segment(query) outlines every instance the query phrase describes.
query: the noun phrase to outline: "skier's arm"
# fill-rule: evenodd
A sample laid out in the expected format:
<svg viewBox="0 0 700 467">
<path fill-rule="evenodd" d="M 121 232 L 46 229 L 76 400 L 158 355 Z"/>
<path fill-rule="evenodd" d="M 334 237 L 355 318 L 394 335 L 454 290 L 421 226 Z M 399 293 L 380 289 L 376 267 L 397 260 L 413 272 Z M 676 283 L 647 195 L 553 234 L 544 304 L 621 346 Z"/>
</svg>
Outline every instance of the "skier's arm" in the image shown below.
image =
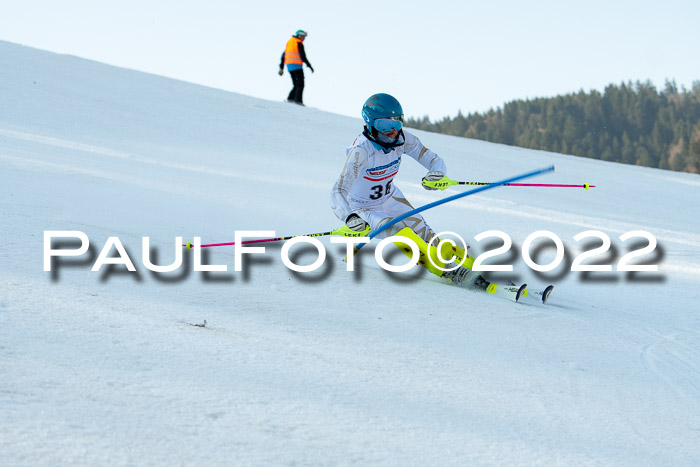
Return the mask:
<svg viewBox="0 0 700 467">
<path fill-rule="evenodd" d="M 405 143 L 405 147 L 404 152 L 424 166 L 429 172 L 439 172 L 446 174 L 447 169 L 443 159 L 434 152 L 423 146 L 419 139 L 410 133 L 404 131 Z"/>
<path fill-rule="evenodd" d="M 305 54 L 305 50 L 303 45 L 304 44 L 300 42 L 298 45 L 298 48 L 301 60 L 307 65 L 312 72 L 314 71 L 313 67 L 312 66 L 308 60 Z"/>
<path fill-rule="evenodd" d="M 281 56 L 281 61 L 279 67 L 282 70 L 284 66 L 285 56 L 285 52 L 283 52 Z"/>
<path fill-rule="evenodd" d="M 341 173 L 334 185 L 331 191 L 331 207 L 338 219 L 345 223 L 349 215 L 353 213 L 348 201 L 348 195 L 353 185 L 361 172 L 361 168 L 366 161 L 368 156 L 365 150 L 361 148 L 355 147 L 350 150 Z"/>
</svg>

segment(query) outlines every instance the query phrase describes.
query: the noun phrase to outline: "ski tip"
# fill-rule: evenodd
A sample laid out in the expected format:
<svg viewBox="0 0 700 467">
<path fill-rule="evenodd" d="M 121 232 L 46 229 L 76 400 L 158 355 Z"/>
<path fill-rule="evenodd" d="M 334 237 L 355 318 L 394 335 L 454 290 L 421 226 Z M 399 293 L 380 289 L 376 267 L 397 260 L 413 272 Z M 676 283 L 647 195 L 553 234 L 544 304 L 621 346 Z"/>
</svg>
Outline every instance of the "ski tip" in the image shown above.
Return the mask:
<svg viewBox="0 0 700 467">
<path fill-rule="evenodd" d="M 546 304 L 547 300 L 548 300 L 549 296 L 554 289 L 554 286 L 552 285 L 548 285 L 544 290 L 542 294 L 542 300 L 543 304 Z"/>
<path fill-rule="evenodd" d="M 517 303 L 522 296 L 527 296 L 528 292 L 527 288 L 527 284 L 526 283 L 521 285 L 516 294 L 515 302 L 516 301 Z"/>
</svg>

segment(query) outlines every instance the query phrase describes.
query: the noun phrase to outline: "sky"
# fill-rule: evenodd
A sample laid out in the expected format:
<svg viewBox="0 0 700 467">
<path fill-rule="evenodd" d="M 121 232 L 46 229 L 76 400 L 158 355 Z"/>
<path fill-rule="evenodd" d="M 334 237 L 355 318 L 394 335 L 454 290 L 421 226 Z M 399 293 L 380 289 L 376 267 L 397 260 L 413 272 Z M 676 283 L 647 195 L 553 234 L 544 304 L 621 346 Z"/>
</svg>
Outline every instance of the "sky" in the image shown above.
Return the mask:
<svg viewBox="0 0 700 467">
<path fill-rule="evenodd" d="M 232 2 L 227 0 L 167 1 L 24 0 L 20 2 L 1 0 L 0 40 L 77 56 L 274 101 L 285 100 L 292 84 L 288 74 L 276 74 L 286 40 L 299 28 L 309 32 L 304 46 L 315 73 L 306 70 L 305 103 L 310 107 L 359 118 L 363 102 L 374 93 L 387 92 L 400 99 L 407 117 L 429 116 L 432 121 L 461 113 L 484 112 L 515 99 L 543 97 L 595 89 L 602 92 L 608 84 L 649 79 L 660 89 L 668 78 L 689 89 L 700 76 L 696 46 L 700 43 L 700 2 L 688 0 L 638 1 L 596 0 L 584 2 L 494 0 L 490 1 L 355 1 L 351 2 L 299 1 Z"/>
</svg>

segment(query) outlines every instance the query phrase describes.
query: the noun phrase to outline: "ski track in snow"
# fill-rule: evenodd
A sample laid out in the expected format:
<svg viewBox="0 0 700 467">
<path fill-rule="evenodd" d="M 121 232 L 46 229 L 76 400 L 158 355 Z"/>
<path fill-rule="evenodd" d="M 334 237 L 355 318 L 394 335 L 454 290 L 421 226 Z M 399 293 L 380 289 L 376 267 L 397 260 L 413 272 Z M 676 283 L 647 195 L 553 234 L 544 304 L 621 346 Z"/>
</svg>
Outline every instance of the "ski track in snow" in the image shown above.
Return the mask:
<svg viewBox="0 0 700 467">
<path fill-rule="evenodd" d="M 249 179 L 250 175 L 244 171 L 234 171 L 195 165 L 191 163 L 176 163 L 161 159 L 152 158 L 138 155 L 103 147 L 66 140 L 58 138 L 0 128 L 0 136 L 29 142 L 50 147 L 62 148 L 94 155 L 124 160 L 133 163 L 180 170 L 197 174 L 211 175 L 242 180 Z M 264 174 L 255 174 L 256 180 L 261 183 L 294 187 L 304 187 L 309 186 L 308 182 L 299 182 L 286 177 L 271 177 Z M 66 170 L 75 173 L 83 173 L 87 175 L 95 175 L 95 171 L 90 171 L 76 165 L 67 163 L 61 164 L 43 162 L 43 167 Z M 30 163 L 26 159 L 17 157 L 3 156 L 9 161 L 19 165 L 23 162 Z M 105 178 L 111 178 L 117 181 L 125 181 L 116 174 L 100 172 L 99 176 Z M 41 161 L 34 161 L 41 167 Z"/>
<path fill-rule="evenodd" d="M 643 348 L 640 357 L 646 366 L 661 379 L 681 398 L 698 408 L 700 403 L 700 344 L 700 331 L 688 329 L 683 331 L 667 335 L 659 335 L 654 341 Z M 700 419 L 693 429 L 700 431 Z"/>
</svg>

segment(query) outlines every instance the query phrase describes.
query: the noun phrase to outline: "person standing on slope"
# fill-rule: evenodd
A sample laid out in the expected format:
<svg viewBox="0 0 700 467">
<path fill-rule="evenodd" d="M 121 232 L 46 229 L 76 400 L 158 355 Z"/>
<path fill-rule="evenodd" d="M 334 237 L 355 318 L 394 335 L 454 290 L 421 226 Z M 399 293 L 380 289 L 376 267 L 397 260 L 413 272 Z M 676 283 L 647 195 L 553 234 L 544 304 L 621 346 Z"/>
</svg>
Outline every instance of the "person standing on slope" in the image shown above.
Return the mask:
<svg viewBox="0 0 700 467">
<path fill-rule="evenodd" d="M 429 170 L 423 181 L 438 181 L 444 177 L 447 169 L 443 159 L 423 145 L 417 137 L 403 129 L 404 114 L 400 104 L 392 95 L 380 93 L 368 98 L 362 107 L 362 116 L 365 123 L 363 131 L 346 151 L 346 160 L 342 171 L 331 192 L 331 207 L 337 217 L 351 230 L 368 234 L 370 229 L 375 230 L 399 216 L 414 209 L 393 181 L 399 170 L 402 155 L 408 155 Z M 435 235 L 420 214 L 414 214 L 379 234 L 380 238 L 395 236 L 411 239 L 418 245 L 420 252 L 418 263 L 437 275 L 448 279 L 457 286 L 486 290 L 489 284 L 482 276 L 470 270 L 474 261 L 465 251 L 447 242 L 443 242 L 439 255 L 436 247 L 428 244 Z M 465 259 L 464 264 L 455 270 L 443 272 L 442 268 L 448 268 L 439 256 L 446 259 L 453 258 L 458 263 Z M 396 241 L 396 245 L 408 256 L 412 256 L 407 244 Z M 430 190 L 436 189 L 423 185 Z M 428 261 L 427 254 L 433 261 Z"/>
<path fill-rule="evenodd" d="M 291 76 L 293 87 L 286 101 L 295 103 L 303 106 L 304 76 L 303 67 L 304 62 L 313 74 L 314 70 L 306 56 L 303 42 L 308 34 L 302 30 L 297 30 L 294 36 L 289 39 L 282 55 L 278 74 L 283 76 L 283 70 L 285 63 Z"/>
</svg>

